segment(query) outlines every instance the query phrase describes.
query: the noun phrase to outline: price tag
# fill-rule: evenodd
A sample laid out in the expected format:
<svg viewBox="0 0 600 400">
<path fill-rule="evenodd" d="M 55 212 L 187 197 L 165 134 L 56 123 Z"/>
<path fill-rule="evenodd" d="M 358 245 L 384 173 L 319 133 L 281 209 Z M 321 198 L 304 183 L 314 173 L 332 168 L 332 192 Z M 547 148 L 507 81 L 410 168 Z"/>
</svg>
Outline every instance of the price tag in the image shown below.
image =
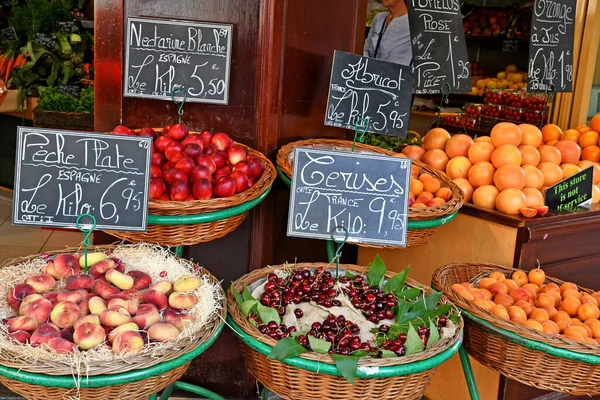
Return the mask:
<svg viewBox="0 0 600 400">
<path fill-rule="evenodd" d="M 76 85 L 64 85 L 60 84 L 62 85 L 58 85 L 58 91 L 59 93 L 69 95 L 78 98 L 80 97 L 81 87 Z"/>
<path fill-rule="evenodd" d="M 146 231 L 151 151 L 152 138 L 94 133 L 19 127 L 17 135 L 17 146 L 13 206 L 13 225 L 24 225 L 75 228 L 78 215 L 87 213 L 95 216 L 98 229 L 105 229 L 125 231 Z"/>
<path fill-rule="evenodd" d="M 36 36 L 36 42 L 41 45 L 49 49 L 50 49 L 54 48 L 56 41 L 56 37 L 57 36 L 38 33 Z"/>
<path fill-rule="evenodd" d="M 297 147 L 294 152 L 294 164 L 288 221 L 288 236 L 323 239 L 331 239 L 332 235 L 341 242 L 348 235 L 347 242 L 355 242 L 399 246 L 406 246 L 409 184 L 411 173 L 411 159 L 353 152 L 343 152 Z"/>
<path fill-rule="evenodd" d="M 146 98 L 171 101 L 174 88 L 185 87 L 186 102 L 228 104 L 230 68 L 231 63 L 233 26 L 229 24 L 195 23 L 188 21 L 169 21 L 154 19 L 128 18 L 125 51 L 123 96 L 128 97 Z M 183 93 L 179 92 L 177 100 L 183 100 Z"/>
<path fill-rule="evenodd" d="M 518 50 L 518 41 L 514 40 L 504 40 L 502 46 L 502 51 L 505 52 L 517 52 Z"/>
<path fill-rule="evenodd" d="M 64 22 L 59 22 L 59 26 L 60 32 L 69 34 L 70 33 L 79 33 L 80 31 L 79 27 L 76 21 L 62 21 Z"/>
<path fill-rule="evenodd" d="M 10 42 L 19 40 L 16 32 L 14 28 L 10 28 L 2 29 L 1 33 L 3 38 L 5 42 Z"/>
</svg>

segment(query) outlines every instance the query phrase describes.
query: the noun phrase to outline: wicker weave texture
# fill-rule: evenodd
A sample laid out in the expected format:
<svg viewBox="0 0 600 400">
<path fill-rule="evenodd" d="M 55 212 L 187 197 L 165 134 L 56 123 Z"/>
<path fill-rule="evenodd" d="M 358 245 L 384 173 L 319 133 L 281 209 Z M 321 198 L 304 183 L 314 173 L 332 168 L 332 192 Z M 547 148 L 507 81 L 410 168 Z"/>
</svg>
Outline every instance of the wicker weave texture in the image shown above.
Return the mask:
<svg viewBox="0 0 600 400">
<path fill-rule="evenodd" d="M 36 107 L 33 111 L 33 125 L 36 127 L 48 128 L 69 129 L 91 131 L 94 129 L 94 113 L 70 112 L 64 112 L 45 110 L 41 110 Z"/>
<path fill-rule="evenodd" d="M 64 388 L 40 386 L 10 379 L 0 376 L 0 383 L 13 392 L 27 399 L 36 400 L 61 399 L 69 399 L 78 398 L 82 400 L 147 400 L 150 395 L 160 392 L 168 386 L 176 382 L 186 372 L 189 367 L 190 363 L 186 363 L 174 369 L 156 376 L 144 379 L 139 381 L 118 385 L 95 388 L 68 389 Z"/>
<path fill-rule="evenodd" d="M 589 395 L 600 394 L 600 387 L 597 383 L 600 379 L 600 366 L 570 360 L 529 349 L 488 331 L 481 325 L 471 321 L 467 318 L 465 322 L 465 337 L 464 346 L 472 357 L 489 368 L 509 378 L 533 387 L 576 395 Z M 515 333 L 525 338 L 575 352 L 600 355 L 600 346 L 575 341 L 524 327 L 496 316 L 463 299 L 452 290 L 451 286 L 456 283 L 468 282 L 475 284 L 495 270 L 502 272 L 508 277 L 517 270 L 493 264 L 464 263 L 466 264 L 451 264 L 442 267 L 435 272 L 432 279 L 433 284 L 459 307 L 499 328 Z M 560 285 L 564 282 L 554 278 L 546 277 L 546 283 L 552 282 Z M 592 293 L 589 289 L 580 288 L 583 292 Z"/>
<path fill-rule="evenodd" d="M 203 327 L 197 331 L 193 339 L 185 338 L 179 341 L 171 347 L 156 351 L 150 356 L 144 354 L 131 356 L 121 359 L 115 359 L 110 362 L 102 362 L 90 363 L 89 370 L 81 373 L 90 376 L 99 375 L 114 374 L 151 367 L 151 366 L 175 359 L 194 350 L 201 344 L 212 338 L 227 315 L 226 305 L 224 300 L 218 313 L 213 314 Z M 0 365 L 29 372 L 50 375 L 73 375 L 77 376 L 77 371 L 66 361 L 62 362 L 58 361 L 46 360 L 34 363 L 29 360 L 24 360 L 20 355 L 2 348 L 0 352 Z M 195 273 L 201 276 L 208 276 L 211 281 L 221 288 L 220 282 L 204 268 L 199 268 Z M 40 256 L 36 255 L 6 261 L 3 266 L 16 264 Z M 91 246 L 88 251 L 107 251 L 117 246 Z M 78 251 L 78 248 L 67 248 L 59 251 L 45 252 L 50 255 L 61 253 Z M 225 296 L 224 290 L 222 292 L 223 299 Z"/>
</svg>

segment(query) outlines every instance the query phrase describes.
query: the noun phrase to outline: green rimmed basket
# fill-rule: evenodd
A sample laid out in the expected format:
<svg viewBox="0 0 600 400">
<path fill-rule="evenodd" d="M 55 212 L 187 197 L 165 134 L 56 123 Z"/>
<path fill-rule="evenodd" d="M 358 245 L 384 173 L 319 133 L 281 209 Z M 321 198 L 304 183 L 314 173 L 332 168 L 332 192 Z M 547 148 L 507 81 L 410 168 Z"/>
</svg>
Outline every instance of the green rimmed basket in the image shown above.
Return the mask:
<svg viewBox="0 0 600 400">
<path fill-rule="evenodd" d="M 440 181 L 441 187 L 448 187 L 452 192 L 452 199 L 443 205 L 424 208 L 409 208 L 406 247 L 415 247 L 427 244 L 439 226 L 445 225 L 454 219 L 465 201 L 464 194 L 458 186 L 443 173 L 433 169 L 420 161 L 412 160 L 413 165 L 419 169 L 419 173 L 426 173 L 436 177 Z M 293 142 L 284 146 L 278 151 L 276 160 L 278 177 L 290 188 L 293 168 L 293 161 L 292 157 L 295 147 L 311 147 L 337 150 L 350 150 L 354 144 L 356 151 L 392 156 L 399 156 L 398 153 L 378 147 L 350 141 L 333 139 L 311 139 Z M 355 243 L 362 247 L 389 249 L 397 249 L 400 247 L 384 245 L 376 245 L 361 243 Z"/>
<path fill-rule="evenodd" d="M 253 271 L 233 283 L 228 293 L 228 323 L 238 336 L 243 354 L 251 374 L 273 393 L 290 400 L 383 399 L 399 398 L 406 399 L 417 399 L 421 398 L 438 366 L 446 361 L 456 353 L 461 344 L 463 324 L 462 319 L 453 336 L 442 340 L 423 352 L 397 358 L 375 359 L 364 359 L 359 362 L 359 367 L 354 385 L 344 379 L 330 356 L 309 352 L 280 362 L 266 357 L 277 342 L 273 339 L 260 333 L 242 314 L 237 304 L 232 290 L 241 291 L 244 284 L 249 285 L 262 279 L 275 270 L 284 268 L 293 270 L 304 268 L 332 267 L 325 263 L 303 263 L 299 264 L 268 267 Z M 354 265 L 339 265 L 340 270 L 347 270 L 361 274 L 366 273 L 366 268 Z M 407 279 L 406 286 L 423 286 L 414 281 Z M 386 278 L 391 278 L 395 273 L 387 271 Z M 426 293 L 432 293 L 431 288 L 423 287 Z M 443 296 L 441 302 L 450 303 Z M 453 313 L 458 315 L 458 310 L 454 309 Z"/>
</svg>

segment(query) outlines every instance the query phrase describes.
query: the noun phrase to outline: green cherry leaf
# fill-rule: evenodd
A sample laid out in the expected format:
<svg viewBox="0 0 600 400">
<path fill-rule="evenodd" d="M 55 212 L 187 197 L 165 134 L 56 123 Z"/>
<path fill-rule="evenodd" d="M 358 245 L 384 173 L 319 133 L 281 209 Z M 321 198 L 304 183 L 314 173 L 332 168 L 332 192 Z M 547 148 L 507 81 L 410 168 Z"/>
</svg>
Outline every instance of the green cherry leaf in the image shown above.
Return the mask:
<svg viewBox="0 0 600 400">
<path fill-rule="evenodd" d="M 370 266 L 367 276 L 367 284 L 370 286 L 379 286 L 385 276 L 386 268 L 384 263 L 379 254 L 377 254 Z"/>
<path fill-rule="evenodd" d="M 242 303 L 242 304 L 240 308 L 241 311 L 244 316 L 247 317 L 255 306 L 258 304 L 258 300 L 247 300 Z"/>
<path fill-rule="evenodd" d="M 279 341 L 278 342 L 275 347 L 273 347 L 271 351 L 267 357 L 275 360 L 282 361 L 288 358 L 297 356 L 308 351 L 306 348 L 299 344 L 295 338 L 291 337 L 287 337 Z"/>
<path fill-rule="evenodd" d="M 244 285 L 242 293 L 242 297 L 244 301 L 251 300 L 256 300 L 258 299 L 254 298 L 248 289 L 246 285 Z"/>
<path fill-rule="evenodd" d="M 320 339 L 314 337 L 310 335 L 307 335 L 310 346 L 312 350 L 313 351 L 320 354 L 327 354 L 329 350 L 331 347 L 331 343 L 327 341 Z"/>
<path fill-rule="evenodd" d="M 257 303 L 256 308 L 257 306 L 257 310 L 259 317 L 263 323 L 267 323 L 271 321 L 275 321 L 278 324 L 282 323 L 279 315 L 276 309 L 269 307 L 264 306 L 259 303 Z"/>
<path fill-rule="evenodd" d="M 428 349 L 441 339 L 440 338 L 439 332 L 437 328 L 437 326 L 430 318 L 429 323 L 430 336 L 429 336 L 426 348 Z"/>
<path fill-rule="evenodd" d="M 393 352 L 392 351 L 383 349 L 382 351 L 381 349 L 382 354 L 381 358 L 390 358 L 397 357 L 397 355 Z"/>
<path fill-rule="evenodd" d="M 354 356 L 345 356 L 337 354 L 332 354 L 332 358 L 335 360 L 336 366 L 344 378 L 348 380 L 352 384 L 354 384 L 355 379 L 358 367 L 358 362 L 360 357 Z"/>
<path fill-rule="evenodd" d="M 404 289 L 406 278 L 410 269 L 410 265 L 405 269 L 398 273 L 388 280 L 384 287 L 384 292 L 393 294 L 398 298 L 400 298 L 400 294 Z"/>
<path fill-rule="evenodd" d="M 422 339 L 418 335 L 417 331 L 413 327 L 412 325 L 409 325 L 405 346 L 406 350 L 406 354 L 408 355 L 420 352 L 424 350 L 424 345 Z"/>
</svg>

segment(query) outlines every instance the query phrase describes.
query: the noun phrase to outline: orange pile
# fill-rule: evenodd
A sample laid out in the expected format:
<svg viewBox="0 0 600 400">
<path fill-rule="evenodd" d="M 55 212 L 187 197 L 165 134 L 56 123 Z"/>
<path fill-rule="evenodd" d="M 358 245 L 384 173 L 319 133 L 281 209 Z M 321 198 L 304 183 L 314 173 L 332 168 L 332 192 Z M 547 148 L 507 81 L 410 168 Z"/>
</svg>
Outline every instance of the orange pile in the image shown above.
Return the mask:
<svg viewBox="0 0 600 400">
<path fill-rule="evenodd" d="M 594 344 L 600 344 L 600 310 L 598 306 L 600 299 L 600 291 L 590 294 L 580 291 L 575 283 L 565 282 L 560 287 L 554 283 L 545 284 L 545 272 L 539 268 L 531 270 L 528 274 L 522 271 L 515 271 L 509 280 L 503 273 L 497 271 L 480 280 L 477 287 L 467 282 L 452 285 L 452 289 L 460 296 L 482 309 L 504 319 L 526 327 L 554 335 L 560 334 L 569 339 Z"/>
<path fill-rule="evenodd" d="M 451 189 L 441 186 L 440 180 L 436 177 L 430 174 L 424 173 L 420 174 L 418 167 L 412 165 L 411 176 L 409 202 L 409 207 L 414 208 L 422 208 L 438 206 L 444 204 L 451 199 L 453 195 Z"/>
<path fill-rule="evenodd" d="M 492 130 L 489 137 L 479 137 L 474 140 L 463 134 L 451 136 L 445 129 L 435 128 L 428 132 L 423 139 L 423 148 L 419 151 L 413 147 L 402 152 L 407 156 L 420 160 L 435 169 L 444 172 L 463 190 L 467 201 L 479 206 L 515 215 L 520 213 L 528 217 L 548 212 L 544 205 L 544 193 L 547 188 L 590 166 L 594 168 L 593 203 L 600 203 L 600 115 L 596 115 L 590 122 L 590 126 L 582 125 L 564 132 L 556 125 L 549 124 L 540 129 L 533 125 L 527 124 L 516 125 L 508 122 L 499 123 Z"/>
</svg>

